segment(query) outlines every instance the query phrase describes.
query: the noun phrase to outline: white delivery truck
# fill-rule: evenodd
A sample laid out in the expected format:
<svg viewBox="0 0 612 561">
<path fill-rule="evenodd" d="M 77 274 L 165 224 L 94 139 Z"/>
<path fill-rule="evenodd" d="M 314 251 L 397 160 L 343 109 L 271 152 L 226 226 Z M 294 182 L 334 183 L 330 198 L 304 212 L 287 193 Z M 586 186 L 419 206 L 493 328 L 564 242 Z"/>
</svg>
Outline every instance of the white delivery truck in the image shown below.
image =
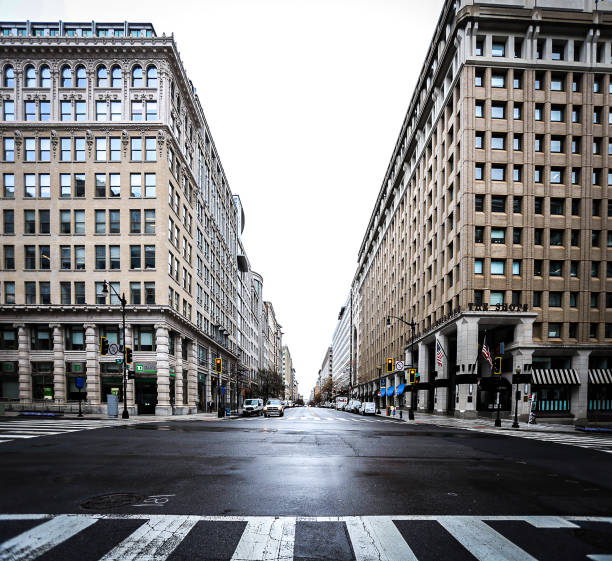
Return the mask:
<svg viewBox="0 0 612 561">
<path fill-rule="evenodd" d="M 346 405 L 348 401 L 348 397 L 337 397 L 336 400 L 336 409 L 339 410 L 343 410 Z"/>
</svg>

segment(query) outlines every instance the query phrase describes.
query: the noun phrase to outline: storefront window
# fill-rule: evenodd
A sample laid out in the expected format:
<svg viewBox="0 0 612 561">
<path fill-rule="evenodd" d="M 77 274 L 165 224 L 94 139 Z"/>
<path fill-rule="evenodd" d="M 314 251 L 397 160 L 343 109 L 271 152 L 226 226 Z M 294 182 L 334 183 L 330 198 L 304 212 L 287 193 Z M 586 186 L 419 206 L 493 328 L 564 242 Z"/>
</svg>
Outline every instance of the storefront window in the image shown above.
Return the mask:
<svg viewBox="0 0 612 561">
<path fill-rule="evenodd" d="M 4 326 L 0 328 L 0 350 L 17 350 L 18 346 L 17 335 L 17 330 L 11 327 Z"/>
<path fill-rule="evenodd" d="M 32 394 L 34 400 L 52 400 L 54 397 L 53 370 L 53 362 L 31 362 L 32 382 Z"/>
<path fill-rule="evenodd" d="M 570 398 L 570 391 L 571 387 L 566 385 L 567 386 L 560 386 L 544 388 L 540 388 L 536 391 L 537 397 L 537 411 L 545 413 L 560 412 L 569 412 L 571 407 Z"/>
<path fill-rule="evenodd" d="M 122 366 L 112 362 L 105 362 L 100 363 L 101 377 L 101 394 L 103 402 L 107 402 L 107 396 L 111 394 L 117 395 L 119 401 L 122 401 L 122 386 L 123 382 L 122 378 L 123 374 L 122 370 Z"/>
<path fill-rule="evenodd" d="M 0 399 L 7 400 L 19 400 L 18 361 L 7 361 L 5 362 L 0 362 Z"/>
<path fill-rule="evenodd" d="M 77 377 L 81 377 L 85 378 L 85 383 L 80 392 L 80 398 L 85 401 L 87 397 L 87 389 L 86 366 L 86 362 L 67 362 L 65 366 L 66 378 L 66 385 L 67 399 L 73 401 L 79 400 L 79 389 L 76 385 Z"/>
</svg>

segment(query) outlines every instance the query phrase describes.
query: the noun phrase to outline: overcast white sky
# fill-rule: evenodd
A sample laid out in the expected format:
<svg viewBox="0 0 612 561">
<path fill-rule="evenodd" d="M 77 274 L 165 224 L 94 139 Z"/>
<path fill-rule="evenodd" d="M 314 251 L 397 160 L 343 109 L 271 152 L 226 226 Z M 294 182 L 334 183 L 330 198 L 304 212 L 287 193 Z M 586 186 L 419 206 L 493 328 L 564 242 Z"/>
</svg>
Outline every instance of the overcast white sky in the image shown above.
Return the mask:
<svg viewBox="0 0 612 561">
<path fill-rule="evenodd" d="M 240 195 L 247 221 L 243 238 L 252 267 L 264 277 L 264 298 L 272 302 L 294 361 L 300 391 L 307 399 L 336 326 L 338 313 L 347 298 L 356 263 L 358 250 L 444 0 L 234 0 L 164 1 L 0 0 L 0 18 L 7 20 L 152 21 L 158 34 L 174 34 L 188 74 L 196 87 L 233 192 Z"/>
</svg>

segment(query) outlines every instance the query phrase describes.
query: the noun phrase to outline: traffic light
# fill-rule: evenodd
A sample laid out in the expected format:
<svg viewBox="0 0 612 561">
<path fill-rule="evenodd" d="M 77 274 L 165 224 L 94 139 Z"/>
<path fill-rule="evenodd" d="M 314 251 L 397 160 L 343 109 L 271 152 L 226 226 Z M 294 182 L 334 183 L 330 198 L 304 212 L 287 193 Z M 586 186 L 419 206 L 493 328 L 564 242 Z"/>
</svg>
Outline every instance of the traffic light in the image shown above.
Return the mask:
<svg viewBox="0 0 612 561">
<path fill-rule="evenodd" d="M 418 372 L 416 372 L 415 378 L 415 382 L 417 385 L 420 381 L 420 373 Z"/>
<path fill-rule="evenodd" d="M 409 376 L 409 384 L 413 384 L 415 383 L 416 375 L 417 372 L 415 368 L 411 368 L 408 370 Z"/>
<path fill-rule="evenodd" d="M 387 362 L 386 371 L 387 373 L 391 373 L 394 372 L 394 359 L 392 358 L 387 358 Z"/>
<path fill-rule="evenodd" d="M 103 356 L 107 355 L 109 351 L 109 345 L 108 338 L 103 336 L 101 337 L 100 338 L 100 355 Z"/>
<path fill-rule="evenodd" d="M 220 358 L 216 358 L 215 361 L 215 372 L 220 373 L 222 373 L 222 359 Z"/>
<path fill-rule="evenodd" d="M 132 355 L 132 348 L 130 347 L 126 347 L 125 352 L 126 350 L 126 364 L 130 364 L 133 362 Z"/>
<path fill-rule="evenodd" d="M 494 359 L 494 368 L 493 373 L 496 375 L 501 375 L 502 369 L 502 357 L 497 355 Z"/>
</svg>

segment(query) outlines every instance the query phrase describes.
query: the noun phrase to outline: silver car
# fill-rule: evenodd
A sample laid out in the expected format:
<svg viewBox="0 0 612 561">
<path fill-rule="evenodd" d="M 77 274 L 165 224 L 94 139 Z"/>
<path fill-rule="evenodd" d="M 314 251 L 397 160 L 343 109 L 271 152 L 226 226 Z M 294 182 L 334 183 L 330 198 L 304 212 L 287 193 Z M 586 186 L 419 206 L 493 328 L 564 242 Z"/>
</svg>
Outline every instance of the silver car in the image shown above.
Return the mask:
<svg viewBox="0 0 612 561">
<path fill-rule="evenodd" d="M 280 399 L 268 399 L 263 409 L 264 413 L 264 417 L 275 416 L 284 416 L 284 408 Z"/>
</svg>

